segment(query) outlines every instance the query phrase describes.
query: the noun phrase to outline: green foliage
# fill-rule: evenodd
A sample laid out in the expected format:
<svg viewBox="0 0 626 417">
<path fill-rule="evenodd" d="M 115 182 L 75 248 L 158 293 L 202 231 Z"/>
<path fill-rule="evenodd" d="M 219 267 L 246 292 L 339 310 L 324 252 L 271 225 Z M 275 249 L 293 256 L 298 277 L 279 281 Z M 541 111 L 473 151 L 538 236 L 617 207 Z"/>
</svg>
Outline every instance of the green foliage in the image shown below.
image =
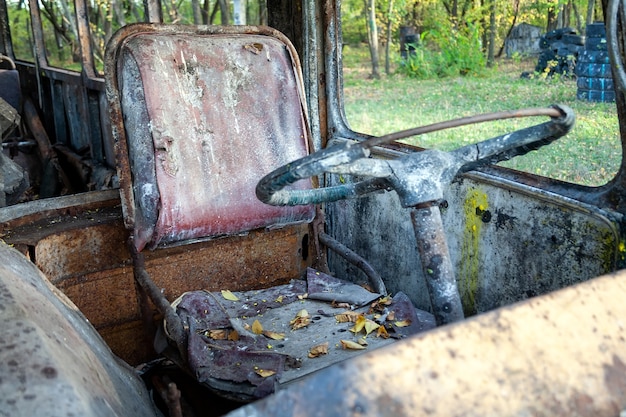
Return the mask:
<svg viewBox="0 0 626 417">
<path fill-rule="evenodd" d="M 586 185 L 601 185 L 613 178 L 621 163 L 621 148 L 615 103 L 594 103 L 576 99 L 576 80 L 565 78 L 550 78 L 520 79 L 520 72 L 535 66 L 535 60 L 499 60 L 497 69 L 486 69 L 481 77 L 468 76 L 449 77 L 443 82 L 439 79 L 418 80 L 397 74 L 376 81 L 368 80 L 356 60 L 346 59 L 356 66 L 344 68 L 344 90 L 345 112 L 350 126 L 357 131 L 378 136 L 396 131 L 455 118 L 494 111 L 544 106 L 559 103 L 572 107 L 577 115 L 576 125 L 570 134 L 551 145 L 501 164 L 510 168 Z M 408 143 L 427 148 L 450 150 L 545 121 L 534 118 L 481 124 L 423 135 L 408 139 Z"/>
<path fill-rule="evenodd" d="M 407 76 L 420 79 L 437 78 L 461 75 L 477 75 L 483 72 L 485 65 L 485 58 L 482 52 L 478 27 L 471 24 L 460 29 L 455 29 L 448 25 L 443 29 L 424 32 L 421 37 L 421 42 L 415 48 L 399 66 L 399 72 Z"/>
<path fill-rule="evenodd" d="M 344 44 L 355 45 L 365 42 L 367 42 L 367 32 L 365 24 L 365 17 L 364 4 L 362 0 L 344 0 L 341 5 L 342 21 L 342 34 Z"/>
</svg>

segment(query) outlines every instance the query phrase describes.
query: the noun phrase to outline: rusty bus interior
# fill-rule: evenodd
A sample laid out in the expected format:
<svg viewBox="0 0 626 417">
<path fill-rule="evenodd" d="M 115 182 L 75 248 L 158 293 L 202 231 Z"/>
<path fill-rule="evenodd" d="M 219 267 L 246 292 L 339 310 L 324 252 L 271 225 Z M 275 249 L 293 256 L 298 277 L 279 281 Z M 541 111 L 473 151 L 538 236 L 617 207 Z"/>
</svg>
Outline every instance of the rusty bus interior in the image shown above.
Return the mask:
<svg viewBox="0 0 626 417">
<path fill-rule="evenodd" d="M 436 415 L 621 415 L 626 411 L 625 284 L 623 275 L 626 169 L 603 187 L 586 187 L 490 165 L 545 145 L 576 127 L 566 103 L 539 111 L 543 123 L 511 137 L 528 142 L 501 149 L 502 136 L 474 152 L 470 147 L 446 155 L 351 131 L 344 117 L 341 66 L 341 4 L 337 1 L 266 0 L 266 26 L 164 25 L 160 0 L 144 1 L 145 22 L 126 25 L 110 39 L 102 70 L 96 69 L 85 0 L 74 0 L 81 64 L 77 72 L 48 64 L 39 3 L 29 0 L 34 60 L 28 62 L 15 57 L 6 0 L 0 0 L 0 125 L 3 141 L 0 211 L 1 264 L 0 301 L 7 303 L 5 333 L 0 334 L 0 387 L 9 415 L 28 415 L 66 394 L 68 399 L 56 411 L 116 415 L 347 415 Z M 213 328 L 195 328 L 197 317 L 180 320 L 181 310 L 195 308 L 213 320 L 235 302 L 272 305 L 262 313 L 278 311 L 289 297 L 294 307 L 278 319 L 284 326 L 276 331 L 256 308 L 262 329 L 244 312 Z M 210 368 L 189 357 L 191 339 L 208 344 L 211 358 L 236 342 L 239 350 L 264 350 L 252 359 L 235 356 Z M 608 32 L 614 31 L 614 77 L 623 75 L 624 35 L 618 1 L 603 1 Z M 286 381 L 291 355 L 273 352 L 306 333 L 298 370 L 324 356 L 329 362 Z M 352 323 L 338 325 L 337 313 L 358 310 L 371 326 L 392 332 L 392 337 L 358 337 Z M 310 300 L 314 280 L 330 286 L 320 292 L 346 291 L 354 297 Z M 616 105 L 621 131 L 626 120 L 624 91 L 616 82 Z M 306 309 L 314 322 L 298 328 L 300 310 Z M 30 347 L 58 343 L 44 357 Z M 85 385 L 69 396 L 60 383 Z M 323 163 L 334 158 L 342 160 L 347 172 Z M 307 351 L 325 341 L 330 354 Z M 308 195 L 307 205 L 291 205 L 301 192 Z M 323 338 L 314 326 L 325 321 L 330 323 Z M 398 317 L 384 325 L 392 305 Z M 229 330 L 209 342 L 211 330 Z M 193 145 L 176 145 L 180 138 L 192 138 Z M 313 162 L 291 162 L 320 154 Z M 32 325 L 36 331 L 19 333 L 19 328 Z M 236 373 L 242 362 L 252 370 Z M 297 286 L 309 278 L 309 289 Z M 366 289 L 365 301 L 354 301 Z"/>
</svg>

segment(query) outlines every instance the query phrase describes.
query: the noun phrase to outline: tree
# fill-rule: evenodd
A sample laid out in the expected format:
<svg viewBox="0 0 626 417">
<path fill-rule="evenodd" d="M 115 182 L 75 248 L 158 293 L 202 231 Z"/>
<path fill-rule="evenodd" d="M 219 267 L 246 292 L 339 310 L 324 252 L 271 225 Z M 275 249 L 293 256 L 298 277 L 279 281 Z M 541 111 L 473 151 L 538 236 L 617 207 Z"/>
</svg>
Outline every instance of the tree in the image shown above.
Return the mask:
<svg viewBox="0 0 626 417">
<path fill-rule="evenodd" d="M 372 66 L 372 72 L 370 77 L 376 79 L 380 78 L 379 67 L 378 69 L 379 57 L 378 33 L 376 21 L 376 4 L 375 0 L 364 0 L 366 11 L 366 21 L 368 36 L 368 41 Z"/>
<path fill-rule="evenodd" d="M 393 20 L 392 22 L 393 6 L 393 0 L 388 0 L 389 2 L 388 6 L 387 21 L 386 37 L 385 54 L 385 72 L 387 75 L 390 74 L 390 47 L 392 40 L 392 26 Z"/>
</svg>

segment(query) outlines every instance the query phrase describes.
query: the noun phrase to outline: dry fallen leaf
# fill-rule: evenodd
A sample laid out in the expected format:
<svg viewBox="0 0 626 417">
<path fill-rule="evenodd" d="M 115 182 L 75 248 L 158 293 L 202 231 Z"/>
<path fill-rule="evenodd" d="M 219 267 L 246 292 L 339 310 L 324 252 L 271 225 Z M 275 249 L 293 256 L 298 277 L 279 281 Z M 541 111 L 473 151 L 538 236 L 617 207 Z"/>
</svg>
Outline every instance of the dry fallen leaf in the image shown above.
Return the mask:
<svg viewBox="0 0 626 417">
<path fill-rule="evenodd" d="M 406 319 L 408 320 L 396 321 L 395 320 L 394 325 L 397 327 L 406 327 L 411 325 L 411 320 Z"/>
<path fill-rule="evenodd" d="M 234 295 L 231 291 L 227 290 L 221 290 L 221 294 L 224 299 L 231 301 L 237 301 L 239 300 L 237 296 Z"/>
<path fill-rule="evenodd" d="M 273 340 L 282 340 L 285 338 L 285 334 L 284 333 L 280 333 L 267 330 L 265 330 L 261 333 L 265 336 Z"/>
<path fill-rule="evenodd" d="M 364 327 L 367 320 L 365 316 L 361 314 L 357 318 L 355 324 L 350 330 L 351 331 L 356 334 L 360 332 Z"/>
<path fill-rule="evenodd" d="M 362 337 L 358 339 L 357 343 L 362 346 L 368 346 L 368 343 L 365 337 Z"/>
<path fill-rule="evenodd" d="M 383 326 L 379 326 L 377 330 L 377 337 L 381 337 L 385 339 L 389 338 L 389 335 L 385 327 Z"/>
<path fill-rule="evenodd" d="M 269 370 L 259 369 L 255 371 L 258 375 L 264 378 L 274 375 L 276 372 L 272 370 Z"/>
<path fill-rule="evenodd" d="M 370 307 L 370 311 L 383 311 L 385 307 L 391 305 L 393 301 L 392 297 L 388 295 L 388 296 L 383 297 L 372 303 Z"/>
<path fill-rule="evenodd" d="M 366 335 L 368 335 L 373 331 L 379 328 L 381 326 L 375 322 L 371 320 L 367 319 L 364 325 L 364 330 L 365 328 Z"/>
<path fill-rule="evenodd" d="M 292 330 L 296 330 L 300 328 L 306 327 L 310 322 L 310 316 L 306 309 L 302 309 L 297 313 L 295 318 L 289 322 L 292 327 Z"/>
<path fill-rule="evenodd" d="M 328 353 L 328 349 L 329 343 L 325 342 L 314 346 L 310 348 L 308 355 L 309 358 L 315 358 L 317 357 Z"/>
<path fill-rule="evenodd" d="M 263 333 L 263 328 L 261 324 L 258 320 L 255 320 L 252 325 L 251 329 L 253 333 L 259 335 L 259 334 Z"/>
<path fill-rule="evenodd" d="M 217 330 L 209 330 L 204 334 L 208 337 L 215 340 L 226 340 L 228 337 L 229 331 L 226 329 L 219 329 Z"/>
<path fill-rule="evenodd" d="M 228 340 L 231 341 L 238 341 L 239 339 L 239 333 L 235 330 L 231 330 L 228 335 Z"/>
<path fill-rule="evenodd" d="M 334 308 L 346 308 L 350 309 L 351 307 L 349 303 L 341 302 L 337 303 L 336 301 L 332 301 L 331 306 Z"/>
<path fill-rule="evenodd" d="M 353 311 L 345 311 L 345 312 L 335 315 L 335 319 L 340 323 L 349 322 L 356 322 L 358 317 L 362 315 L 361 314 Z"/>
<path fill-rule="evenodd" d="M 391 321 L 395 320 L 395 313 L 394 311 L 390 311 L 386 318 L 387 321 Z"/>
<path fill-rule="evenodd" d="M 365 349 L 365 346 L 363 346 L 355 342 L 347 340 L 340 340 L 343 349 L 357 350 L 361 350 Z"/>
</svg>

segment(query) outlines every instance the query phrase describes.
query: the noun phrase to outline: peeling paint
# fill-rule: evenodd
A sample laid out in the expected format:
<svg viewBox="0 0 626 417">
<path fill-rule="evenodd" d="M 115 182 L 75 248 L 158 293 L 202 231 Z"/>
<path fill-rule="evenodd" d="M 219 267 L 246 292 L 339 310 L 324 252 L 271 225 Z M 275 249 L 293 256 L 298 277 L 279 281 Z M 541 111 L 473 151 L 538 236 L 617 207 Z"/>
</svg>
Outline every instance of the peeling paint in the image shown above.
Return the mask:
<svg viewBox="0 0 626 417">
<path fill-rule="evenodd" d="M 479 284 L 479 280 L 480 258 L 479 254 L 480 248 L 480 236 L 485 216 L 482 215 L 490 212 L 486 193 L 476 188 L 470 188 L 467 192 L 463 207 L 463 212 L 465 219 L 465 226 L 462 239 L 461 248 L 461 264 L 458 274 L 458 282 L 459 290 L 463 304 L 464 312 L 466 316 L 477 314 L 476 300 Z"/>
</svg>

